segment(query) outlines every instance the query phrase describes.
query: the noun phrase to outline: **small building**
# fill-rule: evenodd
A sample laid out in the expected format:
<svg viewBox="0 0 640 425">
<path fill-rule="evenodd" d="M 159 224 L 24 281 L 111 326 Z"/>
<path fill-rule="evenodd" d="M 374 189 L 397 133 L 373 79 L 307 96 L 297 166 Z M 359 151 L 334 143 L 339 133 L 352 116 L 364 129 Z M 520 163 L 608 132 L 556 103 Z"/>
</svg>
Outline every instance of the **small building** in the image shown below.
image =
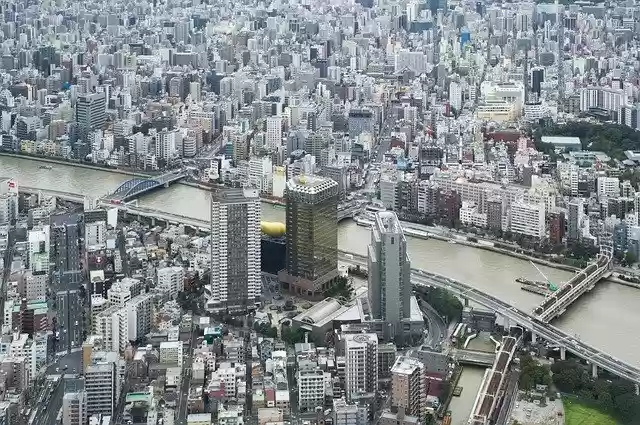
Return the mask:
<svg viewBox="0 0 640 425">
<path fill-rule="evenodd" d="M 580 138 L 576 137 L 554 136 L 542 136 L 541 141 L 546 144 L 551 144 L 556 149 L 571 151 L 581 150 L 581 142 Z"/>
</svg>

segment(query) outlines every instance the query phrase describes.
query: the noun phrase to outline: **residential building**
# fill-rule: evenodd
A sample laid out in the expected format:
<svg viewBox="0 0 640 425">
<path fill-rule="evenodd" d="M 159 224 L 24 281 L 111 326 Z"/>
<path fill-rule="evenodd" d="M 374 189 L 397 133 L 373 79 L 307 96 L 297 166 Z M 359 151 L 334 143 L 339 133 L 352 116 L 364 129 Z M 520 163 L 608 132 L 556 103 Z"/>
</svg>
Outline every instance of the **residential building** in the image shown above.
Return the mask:
<svg viewBox="0 0 640 425">
<path fill-rule="evenodd" d="M 513 233 L 538 239 L 542 239 L 546 237 L 545 205 L 543 203 L 537 204 L 532 204 L 518 201 L 511 204 L 510 213 L 510 228 Z"/>
<path fill-rule="evenodd" d="M 62 402 L 62 425 L 85 425 L 88 420 L 86 408 L 86 394 L 83 390 L 76 392 L 69 392 L 64 394 Z"/>
<path fill-rule="evenodd" d="M 209 310 L 225 310 L 231 312 L 244 312 L 255 309 L 261 291 L 260 270 L 261 256 L 260 249 L 261 240 L 260 221 L 261 209 L 258 190 L 243 188 L 224 188 L 212 193 L 211 208 L 211 261 L 210 296 L 206 304 Z"/>
<path fill-rule="evenodd" d="M 369 399 L 377 391 L 378 379 L 377 359 L 378 339 L 377 334 L 367 333 L 360 333 L 356 334 L 348 334 L 344 335 L 345 368 L 345 392 L 347 401 L 352 402 Z"/>
<path fill-rule="evenodd" d="M 388 340 L 401 338 L 403 333 L 403 320 L 410 318 L 410 300 L 412 292 L 411 281 L 411 263 L 407 253 L 406 239 L 398 218 L 394 212 L 383 211 L 376 213 L 371 234 L 371 242 L 368 248 L 368 291 L 369 303 L 373 318 L 382 320 L 385 324 L 384 338 Z"/>
<path fill-rule="evenodd" d="M 401 409 L 408 415 L 422 417 L 424 413 L 423 396 L 423 391 L 422 386 L 424 382 L 424 367 L 423 363 L 414 358 L 403 356 L 397 358 L 391 370 L 391 384 L 392 388 L 391 395 L 391 406 L 399 410 Z"/>
<path fill-rule="evenodd" d="M 185 275 L 183 267 L 165 267 L 157 269 L 157 289 L 163 294 L 171 299 L 176 299 L 178 295 L 184 288 L 184 277 Z"/>
<path fill-rule="evenodd" d="M 330 376 L 320 369 L 302 369 L 297 371 L 298 395 L 298 405 L 301 412 L 312 412 L 318 407 L 323 407 L 325 402 L 325 388 L 330 379 Z"/>
</svg>

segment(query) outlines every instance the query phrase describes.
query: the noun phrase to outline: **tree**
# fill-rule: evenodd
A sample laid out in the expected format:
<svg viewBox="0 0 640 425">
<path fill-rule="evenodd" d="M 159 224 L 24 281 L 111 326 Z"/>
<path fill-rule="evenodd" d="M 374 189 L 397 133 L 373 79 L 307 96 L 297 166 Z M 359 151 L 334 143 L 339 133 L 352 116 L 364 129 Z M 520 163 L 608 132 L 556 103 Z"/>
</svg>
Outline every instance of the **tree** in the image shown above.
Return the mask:
<svg viewBox="0 0 640 425">
<path fill-rule="evenodd" d="M 353 297 L 354 291 L 352 284 L 352 279 L 345 277 L 341 276 L 336 278 L 334 284 L 328 289 L 324 293 L 324 297 L 326 298 L 330 297 L 341 298 L 348 301 Z"/>
<path fill-rule="evenodd" d="M 629 265 L 631 265 L 637 262 L 636 254 L 630 251 L 627 251 L 625 255 L 625 262 Z"/>
</svg>

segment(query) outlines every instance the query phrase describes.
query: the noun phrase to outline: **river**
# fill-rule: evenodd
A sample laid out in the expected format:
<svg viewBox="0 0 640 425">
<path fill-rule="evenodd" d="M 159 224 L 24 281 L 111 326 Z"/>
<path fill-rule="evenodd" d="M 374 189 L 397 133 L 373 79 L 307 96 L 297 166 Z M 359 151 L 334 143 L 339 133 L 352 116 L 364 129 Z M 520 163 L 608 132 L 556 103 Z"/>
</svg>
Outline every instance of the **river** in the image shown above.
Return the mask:
<svg viewBox="0 0 640 425">
<path fill-rule="evenodd" d="M 425 240 L 408 237 L 408 244 L 412 266 L 433 271 L 470 284 L 524 310 L 530 310 L 541 300 L 540 296 L 522 291 L 514 280 L 519 277 L 540 280 L 540 276 L 529 262 L 496 253 L 456 244 L 451 244 L 431 239 Z M 575 303 L 554 325 L 584 341 L 621 359 L 636 364 L 640 364 L 640 337 L 637 333 L 637 325 L 640 321 L 640 290 L 605 281 Z M 16 178 L 20 185 L 85 194 L 98 197 L 112 191 L 131 177 L 112 172 L 79 168 L 70 166 L 54 165 L 52 170 L 40 169 L 42 163 L 29 159 L 19 159 L 0 156 L 0 176 Z M 209 220 L 209 196 L 206 191 L 186 185 L 177 184 L 143 197 L 139 200 L 140 205 L 202 219 Z M 371 235 L 367 229 L 347 220 L 339 225 L 339 248 L 364 254 Z M 264 203 L 262 209 L 263 221 L 284 221 L 284 208 Z M 570 277 L 571 273 L 546 267 L 540 267 L 550 280 L 560 282 Z"/>
</svg>

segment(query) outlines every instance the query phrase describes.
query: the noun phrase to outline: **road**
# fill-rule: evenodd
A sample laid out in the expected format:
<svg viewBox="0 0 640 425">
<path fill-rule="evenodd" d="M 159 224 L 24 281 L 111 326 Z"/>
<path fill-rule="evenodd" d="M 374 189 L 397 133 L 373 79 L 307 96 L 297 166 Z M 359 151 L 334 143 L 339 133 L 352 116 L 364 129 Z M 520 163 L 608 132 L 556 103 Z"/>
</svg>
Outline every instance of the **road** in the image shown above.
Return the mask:
<svg viewBox="0 0 640 425">
<path fill-rule="evenodd" d="M 466 298 L 496 312 L 511 322 L 513 326 L 520 326 L 547 341 L 559 347 L 564 347 L 569 351 L 581 358 L 615 375 L 635 383 L 640 383 L 640 370 L 638 366 L 629 364 L 583 342 L 553 326 L 540 321 L 532 314 L 522 311 L 499 299 L 456 280 L 423 270 L 413 268 L 412 273 L 412 284 L 441 287 L 450 291 L 461 298 Z M 350 257 L 346 257 L 346 253 L 340 253 L 339 260 L 348 264 L 366 266 L 367 262 L 365 256 L 349 253 Z"/>
<path fill-rule="evenodd" d="M 428 331 L 424 337 L 423 344 L 433 349 L 437 349 L 442 346 L 443 343 L 446 339 L 447 328 L 442 318 L 428 303 L 421 301 L 420 303 L 420 307 L 426 322 Z"/>
<path fill-rule="evenodd" d="M 187 406 L 188 398 L 192 376 L 192 362 L 194 345 L 197 337 L 197 333 L 192 322 L 192 330 L 188 350 L 183 357 L 184 361 L 182 371 L 183 369 L 183 374 L 181 382 L 178 404 L 178 415 L 176 425 L 185 425 L 188 413 L 187 410 Z"/>
</svg>

